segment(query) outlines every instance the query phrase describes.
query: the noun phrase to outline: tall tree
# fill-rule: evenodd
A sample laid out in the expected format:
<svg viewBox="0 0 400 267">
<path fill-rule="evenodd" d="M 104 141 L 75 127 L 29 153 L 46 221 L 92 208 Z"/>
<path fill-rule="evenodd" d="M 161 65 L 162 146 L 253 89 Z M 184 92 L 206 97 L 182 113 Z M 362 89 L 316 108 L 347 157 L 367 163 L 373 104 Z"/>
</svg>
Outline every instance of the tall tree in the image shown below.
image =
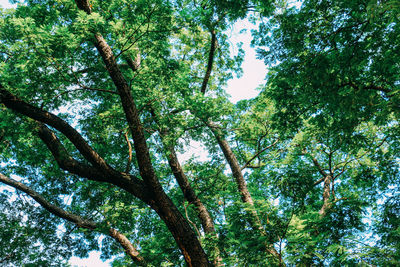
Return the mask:
<svg viewBox="0 0 400 267">
<path fill-rule="evenodd" d="M 115 266 L 137 265 L 164 266 L 185 264 L 189 266 L 291 266 L 373 264 L 383 266 L 398 264 L 398 231 L 399 135 L 398 118 L 399 94 L 398 44 L 392 41 L 399 37 L 398 18 L 399 5 L 394 1 L 304 1 L 301 7 L 292 7 L 284 1 L 111 0 L 39 1 L 27 0 L 12 10 L 3 10 L 0 19 L 0 182 L 8 186 L 0 188 L 1 223 L 0 242 L 0 261 L 5 264 L 64 265 L 72 255 L 85 256 L 92 250 L 101 250 L 103 259 L 112 259 Z M 254 32 L 254 43 L 270 68 L 265 85 L 255 99 L 231 103 L 224 89 L 229 79 L 240 74 L 244 51 L 231 43 L 229 29 L 236 20 L 246 18 L 259 24 L 259 30 Z M 184 160 L 181 156 L 196 142 L 208 155 L 200 160 L 196 155 Z"/>
</svg>

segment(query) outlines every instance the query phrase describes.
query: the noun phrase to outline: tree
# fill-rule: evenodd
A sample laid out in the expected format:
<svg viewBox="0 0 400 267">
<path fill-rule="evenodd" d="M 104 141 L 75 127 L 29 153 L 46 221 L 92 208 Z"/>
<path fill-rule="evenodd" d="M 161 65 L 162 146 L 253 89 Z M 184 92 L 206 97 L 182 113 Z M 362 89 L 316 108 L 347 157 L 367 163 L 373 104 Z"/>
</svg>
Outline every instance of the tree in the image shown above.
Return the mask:
<svg viewBox="0 0 400 267">
<path fill-rule="evenodd" d="M 1 235 L 2 244 L 12 244 L 11 248 L 0 246 L 4 256 L 0 261 L 10 264 L 33 264 L 62 265 L 72 255 L 85 256 L 91 250 L 100 249 L 104 258 L 113 258 L 113 266 L 130 264 L 164 266 L 172 265 L 205 266 L 263 265 L 267 266 L 339 264 L 396 264 L 398 223 L 396 219 L 397 187 L 399 179 L 398 76 L 396 43 L 389 41 L 399 35 L 397 5 L 388 3 L 366 4 L 362 1 L 305 1 L 301 9 L 291 8 L 279 1 L 167 1 L 163 0 L 111 1 L 52 1 L 26 1 L 14 10 L 3 11 L 0 20 L 1 59 L 0 82 L 1 119 L 0 124 L 0 181 L 16 190 L 12 199 L 7 191 L 1 193 L 2 217 L 8 220 Z M 227 80 L 240 73 L 243 51 L 234 54 L 226 31 L 238 19 L 249 15 L 253 21 L 260 21 L 260 30 L 254 33 L 254 43 L 271 70 L 258 98 L 230 103 L 224 90 Z M 193 141 L 200 142 L 208 153 L 206 161 L 193 157 L 182 163 L 179 156 Z M 372 232 L 383 239 L 364 243 L 363 236 Z M 383 223 L 375 222 L 379 216 L 388 217 Z"/>
</svg>

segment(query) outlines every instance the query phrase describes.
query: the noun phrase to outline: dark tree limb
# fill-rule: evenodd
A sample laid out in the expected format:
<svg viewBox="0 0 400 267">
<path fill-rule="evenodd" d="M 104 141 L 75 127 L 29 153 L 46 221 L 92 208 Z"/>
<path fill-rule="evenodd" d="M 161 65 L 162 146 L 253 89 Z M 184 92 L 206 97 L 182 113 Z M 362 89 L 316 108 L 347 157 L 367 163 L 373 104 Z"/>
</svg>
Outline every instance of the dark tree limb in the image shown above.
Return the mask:
<svg viewBox="0 0 400 267">
<path fill-rule="evenodd" d="M 166 156 L 170 167 L 175 178 L 186 200 L 196 208 L 197 215 L 200 220 L 203 229 L 205 233 L 210 235 L 216 239 L 217 237 L 214 223 L 213 219 L 211 215 L 206 207 L 200 199 L 191 185 L 180 163 L 175 150 L 174 146 L 166 143 L 165 140 L 168 134 L 168 129 L 159 129 L 159 135 L 164 148 L 167 152 L 166 151 Z M 213 262 L 215 266 L 221 266 L 222 262 L 222 258 L 220 256 L 219 250 L 217 246 L 214 247 L 216 256 Z M 153 108 L 154 107 L 150 107 L 150 111 L 155 122 L 160 125 L 157 114 Z M 185 209 L 186 219 L 192 224 L 200 237 L 200 233 L 194 223 L 190 221 L 187 212 L 185 204 L 183 204 Z"/>
<path fill-rule="evenodd" d="M 242 202 L 248 204 L 253 208 L 250 212 L 251 222 L 252 228 L 257 231 L 263 236 L 267 235 L 255 208 L 253 199 L 248 189 L 247 184 L 243 175 L 242 170 L 237 159 L 230 146 L 228 142 L 224 137 L 223 133 L 215 123 L 207 121 L 204 122 L 212 132 L 216 138 L 217 142 L 223 153 L 227 162 L 230 167 L 231 171 L 237 185 L 241 198 Z M 282 257 L 276 250 L 272 244 L 265 243 L 266 252 L 273 256 L 274 260 L 278 261 Z"/>
<path fill-rule="evenodd" d="M 35 191 L 29 187 L 15 180 L 8 177 L 1 173 L 0 174 L 0 182 L 1 182 L 10 186 L 27 194 L 31 197 L 45 209 L 58 217 L 62 218 L 71 222 L 77 225 L 82 228 L 86 228 L 92 230 L 96 228 L 96 224 L 89 220 L 84 219 L 81 217 L 74 214 L 68 212 L 57 206 L 50 204 L 45 198 Z"/>
<path fill-rule="evenodd" d="M 61 118 L 49 112 L 45 111 L 30 104 L 20 99 L 3 88 L 3 87 L 0 83 L 0 103 L 2 103 L 8 108 L 20 114 L 24 115 L 37 121 L 48 125 L 56 129 L 65 135 L 74 145 L 84 157 L 87 160 L 95 166 L 99 168 L 107 173 L 111 174 L 115 174 L 116 171 L 110 166 L 109 166 L 101 156 L 95 152 L 78 131 L 77 131 Z"/>
<path fill-rule="evenodd" d="M 183 216 L 163 189 L 155 173 L 146 141 L 142 124 L 140 120 L 138 111 L 131 94 L 131 90 L 121 71 L 111 48 L 103 37 L 99 33 L 95 33 L 93 37 L 94 45 L 102 58 L 108 72 L 112 80 L 118 91 L 127 122 L 131 131 L 138 165 L 140 174 L 147 188 L 151 193 L 152 200 L 149 204 L 166 224 L 178 245 L 185 259 L 186 263 L 190 266 L 209 266 L 209 261 L 195 233 Z M 76 0 L 78 7 L 86 11 L 83 7 L 86 0 Z"/>
<path fill-rule="evenodd" d="M 206 91 L 209 80 L 210 79 L 214 61 L 215 56 L 215 52 L 218 45 L 218 40 L 217 42 L 216 34 L 215 30 L 211 30 L 211 43 L 210 47 L 208 60 L 206 72 L 204 77 L 203 80 L 201 88 L 201 93 L 204 95 Z"/>
<path fill-rule="evenodd" d="M 46 145 L 61 168 L 71 173 L 94 181 L 111 183 L 126 190 L 147 203 L 149 203 L 149 194 L 143 182 L 136 177 L 121 173 L 115 171 L 115 175 L 107 174 L 90 165 L 79 162 L 70 156 L 65 148 L 57 137 L 49 128 L 42 124 L 39 124 L 38 136 Z"/>
<path fill-rule="evenodd" d="M 52 204 L 48 201 L 40 194 L 24 184 L 8 177 L 1 173 L 0 174 L 0 182 L 1 182 L 27 194 L 45 209 L 54 215 L 61 218 L 71 222 L 81 228 L 84 228 L 92 230 L 96 230 L 98 227 L 98 223 L 82 218 L 82 217 L 67 211 L 57 206 Z M 146 262 L 126 236 L 122 234 L 113 228 L 109 228 L 109 235 L 121 245 L 125 250 L 126 254 L 130 256 L 132 260 L 142 266 L 147 266 Z"/>
</svg>

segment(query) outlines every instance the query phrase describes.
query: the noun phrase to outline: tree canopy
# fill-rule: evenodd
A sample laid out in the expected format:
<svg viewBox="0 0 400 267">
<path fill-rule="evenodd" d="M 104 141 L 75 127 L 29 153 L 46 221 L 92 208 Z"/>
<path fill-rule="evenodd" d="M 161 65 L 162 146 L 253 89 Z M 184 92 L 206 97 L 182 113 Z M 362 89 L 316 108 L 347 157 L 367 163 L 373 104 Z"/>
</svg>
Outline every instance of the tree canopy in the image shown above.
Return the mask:
<svg viewBox="0 0 400 267">
<path fill-rule="evenodd" d="M 66 266 L 71 256 L 86 257 L 90 251 L 100 250 L 102 259 L 112 259 L 112 266 L 394 266 L 400 265 L 400 156 L 400 112 L 400 4 L 396 1 L 337 0 L 306 0 L 297 6 L 286 1 L 182 0 L 28 0 L 12 2 L 19 3 L 15 9 L 2 9 L 0 17 L 0 151 L 0 264 L 10 266 Z M 240 74 L 245 50 L 230 40 L 229 30 L 239 19 L 246 19 L 257 25 L 251 42 L 268 68 L 265 84 L 260 85 L 258 97 L 232 104 L 225 90 L 230 79 Z M 204 149 L 183 161 L 182 156 L 194 142 Z M 195 155 L 207 153 L 206 160 Z"/>
</svg>

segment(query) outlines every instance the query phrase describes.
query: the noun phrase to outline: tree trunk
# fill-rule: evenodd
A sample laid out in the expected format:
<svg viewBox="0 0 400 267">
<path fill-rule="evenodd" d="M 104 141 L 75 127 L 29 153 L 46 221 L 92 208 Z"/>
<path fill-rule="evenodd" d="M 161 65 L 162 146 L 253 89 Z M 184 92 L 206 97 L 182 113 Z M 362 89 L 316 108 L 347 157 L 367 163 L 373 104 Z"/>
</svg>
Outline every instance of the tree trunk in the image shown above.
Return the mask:
<svg viewBox="0 0 400 267">
<path fill-rule="evenodd" d="M 240 166 L 238 161 L 235 155 L 231 149 L 228 142 L 223 138 L 223 134 L 218 130 L 216 125 L 212 122 L 208 122 L 207 125 L 210 129 L 214 135 L 230 167 L 233 176 L 237 185 L 241 198 L 243 202 L 249 204 L 253 208 L 250 213 L 252 228 L 257 231 L 262 235 L 265 236 L 266 234 L 258 215 L 254 207 L 254 202 L 249 191 Z M 265 244 L 267 253 L 271 254 L 274 258 L 274 260 L 281 262 L 281 257 L 272 244 Z"/>
<path fill-rule="evenodd" d="M 331 206 L 330 195 L 330 189 L 332 180 L 332 176 L 330 175 L 326 175 L 324 179 L 323 196 L 323 204 L 320 210 L 319 211 L 320 216 L 323 217 L 327 214 L 326 213 Z"/>
<path fill-rule="evenodd" d="M 167 226 L 169 230 L 175 239 L 183 255 L 188 266 L 210 266 L 207 256 L 204 251 L 195 233 L 188 223 L 176 207 L 165 193 L 161 195 L 163 197 L 158 197 L 157 200 L 152 202 L 151 206 L 157 213 Z"/>
<path fill-rule="evenodd" d="M 184 256 L 185 260 L 189 266 L 208 266 L 209 264 L 207 256 L 204 251 L 192 228 L 166 194 L 161 185 L 154 171 L 149 151 L 144 134 L 138 111 L 132 97 L 130 88 L 118 65 L 112 50 L 101 34 L 95 33 L 93 37 L 94 44 L 102 58 L 108 72 L 118 92 L 125 115 L 134 141 L 135 152 L 140 174 L 148 190 L 151 194 L 150 206 L 154 209 L 170 230 Z M 86 0 L 75 0 L 79 8 L 89 14 L 91 13 L 90 6 Z"/>
<path fill-rule="evenodd" d="M 213 220 L 210 214 L 205 206 L 202 202 L 198 197 L 193 189 L 190 184 L 188 179 L 183 170 L 179 162 L 174 147 L 164 144 L 167 151 L 167 156 L 169 164 L 178 183 L 182 191 L 185 198 L 189 203 L 194 205 L 197 213 L 197 215 L 201 222 L 204 232 L 209 235 L 214 239 L 218 239 L 215 229 Z M 212 263 L 216 266 L 222 266 L 222 259 L 218 248 L 215 244 L 211 248 L 215 250 L 215 257 Z"/>
</svg>

